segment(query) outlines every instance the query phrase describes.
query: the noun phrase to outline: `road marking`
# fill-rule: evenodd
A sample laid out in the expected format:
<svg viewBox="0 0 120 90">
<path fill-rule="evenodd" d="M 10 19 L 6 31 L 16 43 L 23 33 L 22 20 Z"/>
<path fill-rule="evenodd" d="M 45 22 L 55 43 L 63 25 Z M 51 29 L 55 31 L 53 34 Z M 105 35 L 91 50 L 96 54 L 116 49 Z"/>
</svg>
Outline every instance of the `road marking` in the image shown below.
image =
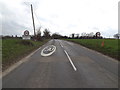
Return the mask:
<svg viewBox="0 0 120 90">
<path fill-rule="evenodd" d="M 63 47 L 62 43 L 61 45 L 60 43 L 61 47 Z"/>
<path fill-rule="evenodd" d="M 23 63 L 29 60 L 28 58 L 29 58 L 34 54 L 41 49 L 41 47 L 39 48 L 38 49 L 34 51 L 30 54 L 27 56 L 23 58 L 19 61 L 15 63 L 15 64 L 11 66 L 6 70 L 4 72 L 0 72 L 0 79 L 8 74 L 12 71 Z"/>
<path fill-rule="evenodd" d="M 59 42 L 60 46 L 63 47 L 63 46 L 60 42 L 59 40 Z"/>
<path fill-rule="evenodd" d="M 68 58 L 74 70 L 77 71 L 77 69 L 73 63 L 70 57 L 66 51 L 64 49 L 64 51 Z"/>
<path fill-rule="evenodd" d="M 102 54 L 102 53 L 89 48 L 83 46 L 79 44 L 71 42 L 72 43 L 74 44 L 72 45 L 76 45 L 82 48 L 90 51 L 91 52 L 96 53 L 103 56 L 103 57 L 107 58 L 112 61 L 116 63 L 118 63 L 118 60 L 115 59 L 106 55 Z M 67 43 L 69 41 L 63 41 Z M 70 46 L 70 43 L 69 44 Z"/>
<path fill-rule="evenodd" d="M 44 56 L 49 56 L 53 54 L 56 50 L 56 46 L 53 45 L 48 45 L 50 46 L 46 46 L 41 52 L 41 55 Z M 52 51 L 51 52 L 47 54 L 44 53 L 44 50 L 47 48 L 49 49 L 46 50 L 48 51 L 50 50 Z M 51 46 L 54 48 L 51 50 L 51 48 L 49 48 L 47 47 L 50 47 Z"/>
</svg>

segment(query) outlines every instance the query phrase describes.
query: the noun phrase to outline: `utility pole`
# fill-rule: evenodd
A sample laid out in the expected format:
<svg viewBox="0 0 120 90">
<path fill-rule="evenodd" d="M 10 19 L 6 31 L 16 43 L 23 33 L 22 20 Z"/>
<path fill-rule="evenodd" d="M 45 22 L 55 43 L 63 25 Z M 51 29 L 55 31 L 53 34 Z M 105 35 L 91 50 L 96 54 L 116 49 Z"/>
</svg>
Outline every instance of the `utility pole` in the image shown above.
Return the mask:
<svg viewBox="0 0 120 90">
<path fill-rule="evenodd" d="M 33 23 L 34 35 L 35 36 L 36 36 L 35 29 L 34 17 L 33 12 L 33 8 L 31 3 L 31 10 Z"/>
</svg>

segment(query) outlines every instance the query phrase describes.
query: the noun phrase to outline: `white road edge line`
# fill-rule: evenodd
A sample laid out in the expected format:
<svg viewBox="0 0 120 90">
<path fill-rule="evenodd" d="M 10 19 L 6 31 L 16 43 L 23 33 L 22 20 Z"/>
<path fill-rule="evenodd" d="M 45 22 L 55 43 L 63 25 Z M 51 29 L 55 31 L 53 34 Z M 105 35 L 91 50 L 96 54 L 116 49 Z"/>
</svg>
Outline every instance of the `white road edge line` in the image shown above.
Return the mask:
<svg viewBox="0 0 120 90">
<path fill-rule="evenodd" d="M 77 71 L 77 69 L 73 63 L 70 57 L 67 52 L 67 51 L 64 50 L 64 51 L 68 58 L 74 70 Z"/>
<path fill-rule="evenodd" d="M 42 48 L 40 46 L 38 49 L 34 51 L 30 54 L 19 61 L 12 66 L 11 66 L 6 70 L 4 72 L 0 72 L 0 79 L 8 74 L 12 71 L 23 63 L 29 60 L 28 58 L 29 58 L 35 53 Z M 43 44 L 43 46 L 44 46 L 44 45 Z"/>
</svg>

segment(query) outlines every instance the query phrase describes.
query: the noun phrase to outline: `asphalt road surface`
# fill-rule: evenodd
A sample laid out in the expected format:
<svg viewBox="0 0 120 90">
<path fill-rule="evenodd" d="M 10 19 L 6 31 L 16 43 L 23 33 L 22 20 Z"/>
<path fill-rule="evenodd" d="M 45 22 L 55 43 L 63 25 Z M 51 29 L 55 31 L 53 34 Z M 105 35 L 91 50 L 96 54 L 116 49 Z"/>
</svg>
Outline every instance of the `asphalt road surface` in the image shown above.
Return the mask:
<svg viewBox="0 0 120 90">
<path fill-rule="evenodd" d="M 11 72 L 5 76 L 3 78 L 3 88 L 118 88 L 118 64 L 117 60 L 114 60 L 110 58 L 98 53 L 94 51 L 73 43 L 71 42 L 60 40 L 55 39 L 50 41 L 43 46 L 35 53 L 25 62 L 16 68 Z M 41 50 L 48 45 L 54 45 L 56 46 L 56 50 L 51 56 L 45 57 L 41 56 Z"/>
</svg>

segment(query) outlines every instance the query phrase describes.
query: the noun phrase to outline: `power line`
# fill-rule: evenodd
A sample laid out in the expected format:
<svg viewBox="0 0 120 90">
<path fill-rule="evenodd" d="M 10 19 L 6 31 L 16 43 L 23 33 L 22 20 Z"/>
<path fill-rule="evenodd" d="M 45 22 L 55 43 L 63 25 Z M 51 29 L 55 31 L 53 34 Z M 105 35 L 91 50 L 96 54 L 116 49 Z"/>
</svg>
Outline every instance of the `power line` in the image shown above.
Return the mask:
<svg viewBox="0 0 120 90">
<path fill-rule="evenodd" d="M 42 27 L 44 29 L 46 28 L 42 26 L 41 22 L 40 22 L 38 17 L 37 16 L 36 12 L 34 10 L 34 13 L 38 22 L 39 22 L 41 28 Z"/>
<path fill-rule="evenodd" d="M 33 16 L 34 14 L 36 18 L 39 23 L 41 28 L 45 29 L 47 28 L 42 26 L 40 20 L 39 22 L 39 18 L 38 18 L 36 13 L 34 9 L 33 14 Z M 24 2 L 27 6 L 30 6 L 32 4 Z M 32 6 L 34 6 L 33 4 Z"/>
<path fill-rule="evenodd" d="M 39 21 L 37 16 L 34 10 L 35 17 L 36 15 L 37 20 L 41 26 L 41 24 L 40 21 Z"/>
<path fill-rule="evenodd" d="M 45 29 L 47 28 L 43 26 L 39 20 L 39 18 L 38 18 L 36 13 L 35 10 L 33 11 L 36 17 L 36 18 L 39 23 L 41 28 Z M 33 5 L 34 7 L 34 4 Z"/>
</svg>

